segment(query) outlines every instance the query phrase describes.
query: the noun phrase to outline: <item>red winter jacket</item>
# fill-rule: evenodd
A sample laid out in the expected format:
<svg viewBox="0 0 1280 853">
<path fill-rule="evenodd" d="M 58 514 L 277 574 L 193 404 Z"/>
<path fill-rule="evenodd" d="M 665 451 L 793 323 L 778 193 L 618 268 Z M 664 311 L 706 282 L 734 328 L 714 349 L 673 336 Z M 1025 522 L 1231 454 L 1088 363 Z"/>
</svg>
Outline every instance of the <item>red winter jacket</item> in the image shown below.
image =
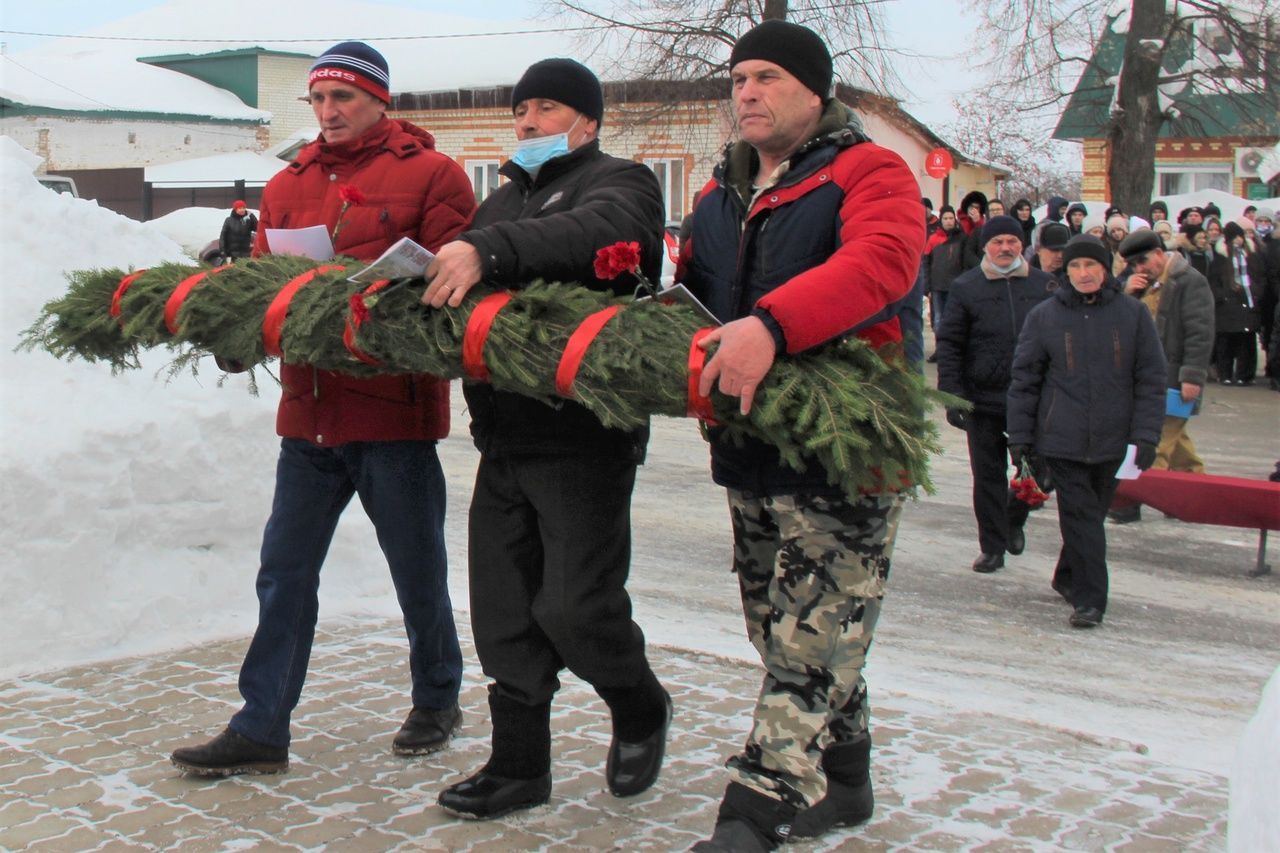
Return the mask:
<svg viewBox="0 0 1280 853">
<path fill-rule="evenodd" d="M 464 171 L 451 159 L 435 150 L 432 135 L 409 123 L 384 117 L 356 141 L 332 145 L 317 140 L 301 150 L 297 159 L 268 183 L 263 194 L 255 255 L 268 254 L 267 228 L 299 228 L 323 224 L 333 233 L 342 204 L 338 187 L 351 184 L 362 192 L 366 200 L 345 210 L 334 253 L 371 261 L 404 235 L 433 251 L 456 236 L 469 223 L 475 208 L 475 193 Z M 283 391 L 277 415 L 277 433 L 283 437 L 301 438 L 325 447 L 356 441 L 435 440 L 445 437 L 449 429 L 449 387 L 447 381 L 432 376 L 404 374 L 357 378 L 300 364 L 281 365 Z"/>
</svg>

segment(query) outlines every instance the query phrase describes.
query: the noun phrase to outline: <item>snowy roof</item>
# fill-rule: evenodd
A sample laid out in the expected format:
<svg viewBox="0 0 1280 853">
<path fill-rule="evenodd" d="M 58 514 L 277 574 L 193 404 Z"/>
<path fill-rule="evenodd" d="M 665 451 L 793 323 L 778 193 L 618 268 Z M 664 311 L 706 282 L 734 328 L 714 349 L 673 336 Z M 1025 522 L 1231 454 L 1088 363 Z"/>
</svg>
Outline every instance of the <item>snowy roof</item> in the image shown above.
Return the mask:
<svg viewBox="0 0 1280 853">
<path fill-rule="evenodd" d="M 207 116 L 220 119 L 265 120 L 271 114 L 248 107 L 228 92 L 172 70 L 139 62 L 139 56 L 154 60 L 159 55 L 224 55 L 255 48 L 276 52 L 317 55 L 334 43 L 354 37 L 367 41 L 388 59 L 393 93 L 513 83 L 530 63 L 552 56 L 574 56 L 570 34 L 531 31 L 548 29 L 546 22 L 482 19 L 344 0 L 311 0 L 301 16 L 295 4 L 262 3 L 258 0 L 220 0 L 214 13 L 206 0 L 173 0 L 84 33 L 117 40 L 61 39 L 5 58 L 0 64 L 0 97 L 18 104 L 74 111 L 115 111 Z M 173 36 L 197 31 L 202 40 L 182 41 Z M 340 28 L 357 26 L 359 34 L 343 35 Z"/>
<path fill-rule="evenodd" d="M 231 186 L 238 180 L 244 180 L 247 186 L 261 186 L 289 164 L 275 157 L 251 152 L 236 152 L 148 166 L 144 169 L 145 181 L 159 185 L 196 186 Z"/>
</svg>

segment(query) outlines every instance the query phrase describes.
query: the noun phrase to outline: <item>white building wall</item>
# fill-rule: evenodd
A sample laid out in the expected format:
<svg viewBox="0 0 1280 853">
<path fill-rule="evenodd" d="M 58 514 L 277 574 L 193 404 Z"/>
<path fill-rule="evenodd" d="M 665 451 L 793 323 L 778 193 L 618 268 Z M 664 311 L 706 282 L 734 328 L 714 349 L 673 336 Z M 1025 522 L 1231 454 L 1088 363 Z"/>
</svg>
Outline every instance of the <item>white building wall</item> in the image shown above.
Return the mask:
<svg viewBox="0 0 1280 853">
<path fill-rule="evenodd" d="M 89 169 L 141 168 L 150 165 L 245 150 L 260 151 L 266 146 L 267 127 L 255 124 L 212 124 L 189 121 L 171 122 L 50 116 L 17 116 L 0 119 L 0 134 L 11 137 L 20 145 L 44 158 L 47 172 Z"/>
<path fill-rule="evenodd" d="M 307 77 L 310 66 L 314 60 L 309 57 L 294 57 L 265 55 L 258 58 L 258 108 L 273 113 L 270 129 L 270 145 L 278 142 L 300 128 L 316 126 L 316 121 L 311 107 L 298 99 L 307 94 Z"/>
</svg>

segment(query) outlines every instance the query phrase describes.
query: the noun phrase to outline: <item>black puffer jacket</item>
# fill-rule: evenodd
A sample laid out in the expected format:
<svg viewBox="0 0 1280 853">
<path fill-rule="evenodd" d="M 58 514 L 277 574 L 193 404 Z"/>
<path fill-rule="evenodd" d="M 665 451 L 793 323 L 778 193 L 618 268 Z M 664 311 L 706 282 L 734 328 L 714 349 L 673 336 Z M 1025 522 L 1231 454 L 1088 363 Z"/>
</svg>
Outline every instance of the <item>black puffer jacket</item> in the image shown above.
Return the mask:
<svg viewBox="0 0 1280 853">
<path fill-rule="evenodd" d="M 229 258 L 249 258 L 251 253 L 258 225 L 257 217 L 252 213 L 247 213 L 243 216 L 232 213 L 225 220 L 220 235 L 219 245 L 221 254 Z"/>
<path fill-rule="evenodd" d="M 597 250 L 621 241 L 640 243 L 643 272 L 655 283 L 661 272 L 663 213 L 661 190 L 652 171 L 638 163 L 609 156 L 594 141 L 542 166 L 535 181 L 511 161 L 499 170 L 511 180 L 481 203 L 470 228 L 459 237 L 476 247 L 484 264 L 483 281 L 504 288 L 519 288 L 538 279 L 576 283 L 594 290 L 631 294 L 638 283 L 629 275 L 608 282 L 595 278 L 593 264 Z M 552 405 L 511 392 L 497 392 L 489 384 L 468 382 L 464 387 L 476 447 L 489 456 L 511 453 L 550 453 L 609 456 L 642 461 L 649 428 L 632 431 L 605 428 L 588 409 L 572 401 L 558 400 Z"/>
<path fill-rule="evenodd" d="M 1268 272 L 1265 260 L 1260 253 L 1238 247 L 1228 247 L 1219 240 L 1209 266 L 1207 278 L 1214 298 L 1215 308 L 1215 330 L 1218 334 L 1256 331 L 1259 326 L 1259 307 L 1266 298 Z M 1236 269 L 1235 258 L 1244 255 L 1244 262 L 1249 281 L 1249 293 L 1245 294 L 1243 282 Z"/>
<path fill-rule="evenodd" d="M 953 282 L 945 311 L 937 331 L 938 389 L 971 401 L 978 412 L 1004 417 L 1013 354 L 1019 332 L 1029 312 L 1052 292 L 1055 279 L 1048 273 L 1029 267 L 1024 260 L 1025 276 L 988 278 L 985 264 L 967 271 Z"/>
<path fill-rule="evenodd" d="M 1033 445 L 1039 455 L 1088 463 L 1123 459 L 1128 443 L 1158 444 L 1165 411 L 1165 361 L 1150 312 L 1137 300 L 1123 297 L 1115 280 L 1110 277 L 1092 304 L 1069 285 L 1059 288 L 1052 298 L 1033 308 L 1019 337 L 1008 396 L 1007 432 L 1010 445 Z"/>
</svg>

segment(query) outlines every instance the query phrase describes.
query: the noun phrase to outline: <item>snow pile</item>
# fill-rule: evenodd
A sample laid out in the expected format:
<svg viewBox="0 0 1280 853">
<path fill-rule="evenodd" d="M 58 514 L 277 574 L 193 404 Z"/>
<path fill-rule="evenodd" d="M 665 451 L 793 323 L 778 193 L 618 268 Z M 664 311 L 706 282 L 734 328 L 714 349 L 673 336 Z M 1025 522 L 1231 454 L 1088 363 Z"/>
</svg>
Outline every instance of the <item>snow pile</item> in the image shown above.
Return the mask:
<svg viewBox="0 0 1280 853">
<path fill-rule="evenodd" d="M 21 332 L 35 320 L 41 305 L 65 292 L 67 271 L 97 267 L 143 267 L 164 261 L 190 262 L 178 244 L 153 229 L 87 201 L 42 188 L 32 176 L 33 158 L 6 137 L 0 137 L 0 195 L 15 218 L 0 233 L 0 260 L 9 271 L 0 299 L 0 515 L 0 679 L 78 661 L 172 648 L 208 638 L 249 634 L 257 616 L 253 587 L 262 527 L 269 511 L 278 441 L 274 433 L 275 386 L 264 373 L 261 398 L 247 393 L 243 376 L 217 387 L 219 372 L 208 362 L 197 378 L 185 373 L 166 383 L 167 352 L 147 352 L 142 369 L 113 377 L 106 365 L 59 361 L 43 351 L 13 352 Z M 347 513 L 326 576 L 325 602 L 340 611 L 397 612 L 385 566 L 362 512 Z"/>
<path fill-rule="evenodd" d="M 224 221 L 230 213 L 230 209 L 203 207 L 191 207 L 174 211 L 161 217 L 149 221 L 145 226 L 160 233 L 179 244 L 186 253 L 193 258 L 197 258 L 206 245 L 219 239 Z M 249 209 L 256 215 L 258 210 Z"/>
<path fill-rule="evenodd" d="M 1231 853 L 1247 853 L 1280 850 L 1280 725 L 1280 668 L 1276 669 L 1263 692 L 1259 707 L 1240 740 L 1231 774 L 1228 834 L 1228 846 Z"/>
</svg>

